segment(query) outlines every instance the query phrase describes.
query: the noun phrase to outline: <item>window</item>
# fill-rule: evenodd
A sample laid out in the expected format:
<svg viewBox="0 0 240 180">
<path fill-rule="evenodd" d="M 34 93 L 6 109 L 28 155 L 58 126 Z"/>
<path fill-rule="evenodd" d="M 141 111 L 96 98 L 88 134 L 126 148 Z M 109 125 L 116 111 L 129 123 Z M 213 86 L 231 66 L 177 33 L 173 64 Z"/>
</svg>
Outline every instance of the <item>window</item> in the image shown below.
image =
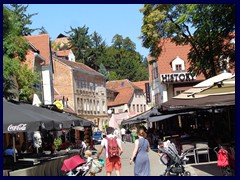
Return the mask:
<svg viewBox="0 0 240 180">
<path fill-rule="evenodd" d="M 176 67 L 176 71 L 182 71 L 182 65 L 180 64 L 176 64 L 175 67 Z"/>
<path fill-rule="evenodd" d="M 135 104 L 134 105 L 133 103 L 132 108 L 135 113 Z"/>
<path fill-rule="evenodd" d="M 139 112 L 139 105 L 137 103 L 137 112 Z"/>
<path fill-rule="evenodd" d="M 123 87 L 124 86 L 124 82 L 121 82 L 121 85 L 119 86 Z"/>
</svg>

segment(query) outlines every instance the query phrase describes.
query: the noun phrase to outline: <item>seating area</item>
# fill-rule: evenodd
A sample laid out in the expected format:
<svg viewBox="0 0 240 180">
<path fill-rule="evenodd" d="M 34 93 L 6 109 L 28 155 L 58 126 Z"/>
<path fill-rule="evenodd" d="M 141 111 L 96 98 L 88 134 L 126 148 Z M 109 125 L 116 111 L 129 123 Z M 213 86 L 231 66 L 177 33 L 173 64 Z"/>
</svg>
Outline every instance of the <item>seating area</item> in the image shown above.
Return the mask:
<svg viewBox="0 0 240 180">
<path fill-rule="evenodd" d="M 191 158 L 189 157 L 193 157 L 194 163 L 196 164 L 202 162 L 202 161 L 206 161 L 210 162 L 210 156 L 209 151 L 210 149 L 207 142 L 192 142 L 184 143 L 184 142 L 180 144 L 181 151 L 182 153 L 190 149 L 193 149 L 187 153 L 186 157 Z M 201 161 L 200 160 L 201 157 Z"/>
</svg>

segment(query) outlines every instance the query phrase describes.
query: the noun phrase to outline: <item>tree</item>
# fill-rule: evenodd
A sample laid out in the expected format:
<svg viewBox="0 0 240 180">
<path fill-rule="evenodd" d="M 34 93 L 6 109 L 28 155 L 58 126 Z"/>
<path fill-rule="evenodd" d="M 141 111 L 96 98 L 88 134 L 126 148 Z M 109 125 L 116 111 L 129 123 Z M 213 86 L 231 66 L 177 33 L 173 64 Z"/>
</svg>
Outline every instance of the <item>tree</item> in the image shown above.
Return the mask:
<svg viewBox="0 0 240 180">
<path fill-rule="evenodd" d="M 42 26 L 39 30 L 39 34 L 48 34 L 47 30 Z"/>
<path fill-rule="evenodd" d="M 99 73 L 103 74 L 106 78 L 107 80 L 109 77 L 109 73 L 103 64 L 101 63 L 99 67 L 99 71 L 98 69 Z"/>
<path fill-rule="evenodd" d="M 191 48 L 188 57 L 190 63 L 190 67 L 188 70 L 198 75 L 202 72 L 207 79 L 217 74 L 221 69 L 219 60 L 222 58 L 231 57 L 231 61 L 235 63 L 234 55 L 235 51 L 230 43 L 231 38 L 233 38 L 232 34 L 235 30 L 235 6 L 230 4 L 187 4 L 146 4 L 140 11 L 144 14 L 142 29 L 141 27 L 142 34 L 143 46 L 150 49 L 151 55 L 157 57 L 161 54 L 161 47 L 159 47 L 159 42 L 164 38 L 169 38 L 178 45 L 183 45 L 190 44 Z M 194 33 L 191 32 L 191 28 L 195 29 Z"/>
<path fill-rule="evenodd" d="M 73 52 L 76 58 L 76 62 L 77 61 L 85 63 L 85 61 L 88 57 L 88 54 L 90 49 L 92 45 L 92 43 L 90 35 L 88 34 L 88 30 L 89 28 L 85 26 L 81 27 L 74 28 L 70 27 L 70 31 L 69 31 L 65 33 L 69 34 L 69 42 L 70 48 Z"/>
<path fill-rule="evenodd" d="M 117 34 L 113 37 L 112 41 L 112 45 L 106 49 L 106 53 L 100 59 L 103 64 L 110 73 L 109 78 L 109 80 L 128 79 L 131 81 L 135 81 L 146 80 L 148 79 L 148 73 L 147 66 L 144 65 L 142 56 L 137 52 L 135 50 L 136 45 L 131 40 L 129 37 L 123 38 L 121 35 Z"/>
<path fill-rule="evenodd" d="M 105 40 L 104 42 L 102 38 L 95 30 L 94 32 L 91 36 L 92 46 L 93 47 L 89 48 L 88 57 L 85 62 L 85 64 L 97 71 L 100 67 L 101 62 L 100 60 L 102 55 L 105 53 L 106 49 L 106 45 Z"/>
<path fill-rule="evenodd" d="M 28 26 L 32 24 L 31 18 L 39 13 L 30 14 L 26 14 L 28 6 L 29 5 L 23 6 L 25 5 L 15 4 L 11 4 L 11 8 L 13 12 L 14 16 L 14 21 L 19 28 L 19 30 L 20 30 L 18 35 L 20 36 L 24 36 L 31 35 L 37 28 L 36 29 L 32 29 L 28 27 Z"/>
<path fill-rule="evenodd" d="M 20 100 L 26 100 L 30 101 L 32 97 L 34 91 L 33 86 L 34 84 L 39 82 L 39 74 L 33 72 L 29 69 L 27 69 L 27 65 L 22 65 L 22 62 L 24 62 L 27 53 L 28 45 L 24 38 L 21 36 L 21 32 L 23 32 L 22 27 L 23 22 L 19 22 L 14 11 L 4 5 L 3 8 L 4 9 L 3 14 L 3 29 L 4 33 L 3 42 L 3 96 L 8 99 L 16 98 L 19 94 L 17 93 L 21 92 L 19 96 Z M 13 92 L 16 90 L 19 92 Z"/>
</svg>

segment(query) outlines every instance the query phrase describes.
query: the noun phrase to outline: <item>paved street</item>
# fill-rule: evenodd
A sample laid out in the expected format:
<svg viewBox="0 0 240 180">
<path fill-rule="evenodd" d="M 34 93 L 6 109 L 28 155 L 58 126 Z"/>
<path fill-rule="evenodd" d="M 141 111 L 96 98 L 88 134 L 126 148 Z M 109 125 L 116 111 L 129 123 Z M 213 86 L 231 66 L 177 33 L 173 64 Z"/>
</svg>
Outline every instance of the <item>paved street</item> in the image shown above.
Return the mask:
<svg viewBox="0 0 240 180">
<path fill-rule="evenodd" d="M 221 176 L 221 172 L 219 168 L 217 167 L 216 162 L 210 162 L 210 163 L 190 164 L 185 165 L 186 170 L 190 171 L 192 176 Z M 134 146 L 134 144 L 132 143 L 127 142 L 122 144 L 123 145 L 123 149 L 124 151 L 121 157 L 122 161 L 122 165 L 121 176 L 133 176 L 134 166 L 134 164 L 130 165 L 129 162 Z M 159 158 L 157 154 L 157 153 L 151 150 L 149 153 L 150 162 L 151 176 L 158 176 L 164 172 L 166 167 L 165 165 L 161 164 L 160 165 Z M 97 174 L 97 176 L 105 176 L 105 166 L 103 170 L 101 173 Z M 101 159 L 105 159 L 105 152 L 104 150 L 102 154 L 100 157 Z M 96 149 L 99 149 L 99 145 L 95 145 Z M 115 172 L 113 172 L 112 176 L 116 176 Z"/>
</svg>

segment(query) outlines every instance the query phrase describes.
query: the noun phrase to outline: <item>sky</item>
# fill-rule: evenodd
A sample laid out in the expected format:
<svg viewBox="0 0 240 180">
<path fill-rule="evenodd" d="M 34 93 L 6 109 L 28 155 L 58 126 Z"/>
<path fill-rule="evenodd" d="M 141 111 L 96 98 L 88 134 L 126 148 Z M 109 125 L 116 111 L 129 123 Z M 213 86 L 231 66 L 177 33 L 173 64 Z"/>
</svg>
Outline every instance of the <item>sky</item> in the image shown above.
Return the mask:
<svg viewBox="0 0 240 180">
<path fill-rule="evenodd" d="M 109 47 L 111 44 L 112 38 L 117 34 L 122 35 L 123 38 L 129 37 L 136 45 L 136 51 L 145 57 L 147 57 L 149 53 L 148 49 L 142 47 L 142 41 L 138 38 L 141 34 L 141 30 L 143 14 L 138 10 L 143 7 L 143 4 L 29 4 L 27 11 L 28 14 L 39 13 L 31 18 L 32 22 L 31 28 L 40 28 L 43 26 L 50 35 L 51 40 L 54 40 L 61 33 L 67 36 L 66 32 L 70 30 L 70 26 L 74 28 L 86 26 L 89 27 L 89 34 L 91 34 L 95 31 L 100 35 L 101 35 Z M 32 35 L 37 35 L 39 31 L 35 31 Z"/>
</svg>

